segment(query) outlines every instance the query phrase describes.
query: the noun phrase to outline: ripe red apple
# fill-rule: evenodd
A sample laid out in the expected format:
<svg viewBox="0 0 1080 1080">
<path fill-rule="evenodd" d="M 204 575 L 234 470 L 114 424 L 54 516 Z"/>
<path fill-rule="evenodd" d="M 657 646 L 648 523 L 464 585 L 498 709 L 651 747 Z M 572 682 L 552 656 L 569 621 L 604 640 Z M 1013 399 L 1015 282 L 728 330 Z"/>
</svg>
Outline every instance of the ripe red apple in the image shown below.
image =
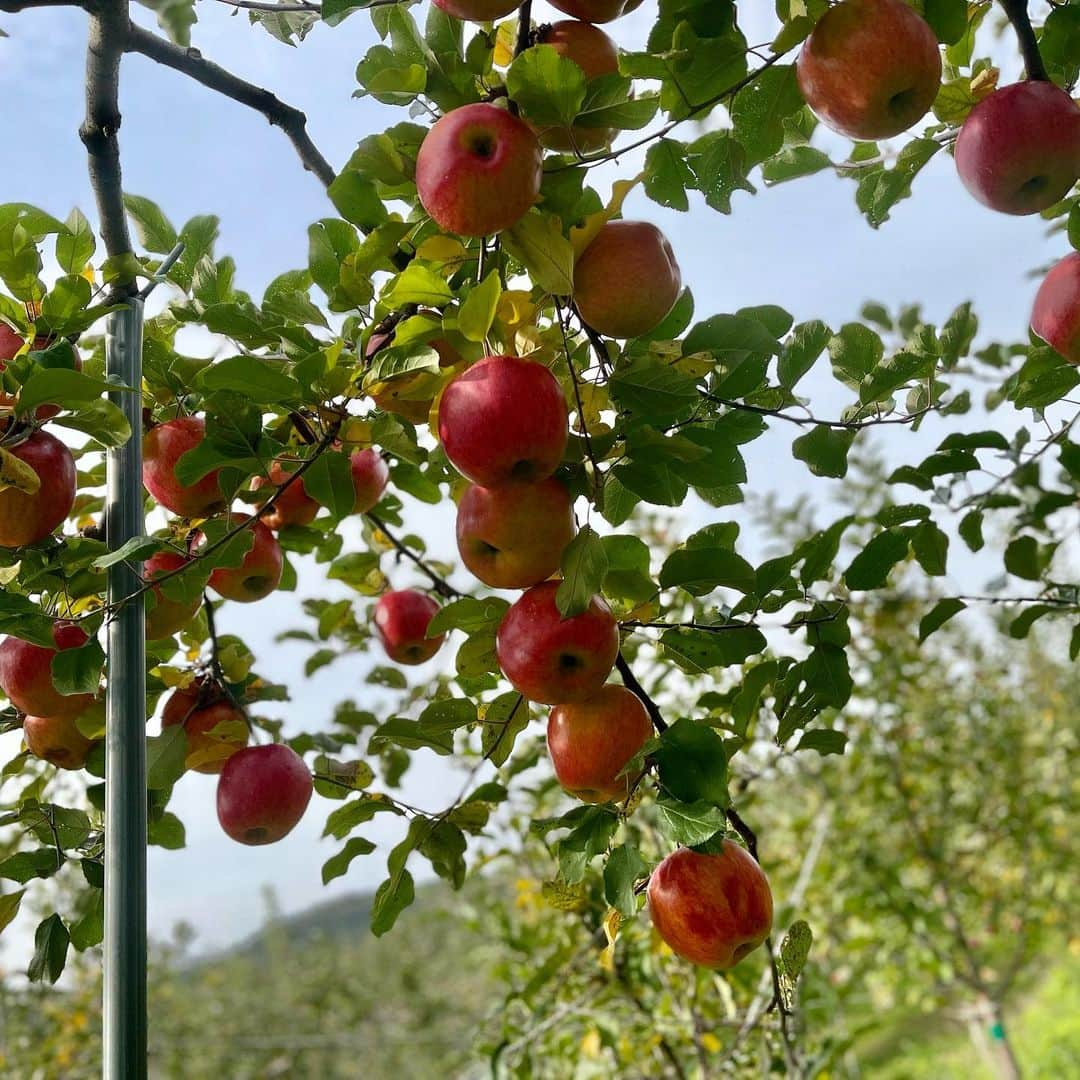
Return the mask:
<svg viewBox="0 0 1080 1080">
<path fill-rule="evenodd" d="M 149 640 L 159 640 L 173 635 L 190 623 L 201 605 L 201 599 L 197 597 L 186 603 L 169 599 L 160 587 L 154 587 L 148 595 L 146 621 L 146 635 Z M 176 571 L 190 562 L 191 558 L 175 552 L 164 551 L 155 553 L 144 563 L 143 576 L 146 581 L 153 581 L 156 577 Z M 154 600 L 148 599 L 151 594 Z"/>
<path fill-rule="evenodd" d="M 304 487 L 304 482 L 302 478 L 292 482 L 284 489 L 271 509 L 260 519 L 272 530 L 277 531 L 288 525 L 308 525 L 318 514 L 321 505 L 308 495 Z M 255 476 L 251 482 L 251 490 L 259 490 L 265 488 L 275 489 L 281 487 L 288 479 L 293 469 L 286 469 L 280 461 L 274 461 L 270 467 L 268 476 Z M 273 493 L 268 491 L 267 498 Z"/>
<path fill-rule="evenodd" d="M 162 712 L 162 730 L 182 723 L 187 737 L 187 753 L 185 761 L 187 768 L 206 774 L 219 774 L 229 758 L 248 744 L 250 731 L 245 715 L 221 688 L 208 679 L 200 678 L 187 688 L 178 688 L 170 696 Z"/>
<path fill-rule="evenodd" d="M 568 413 L 565 396 L 553 373 L 540 363 L 509 356 L 486 356 L 447 384 L 439 403 L 438 432 L 445 453 L 459 472 L 475 483 L 490 487 L 511 481 L 534 481 L 549 477 L 561 461 L 568 439 Z"/>
<path fill-rule="evenodd" d="M 637 696 L 623 686 L 607 683 L 588 701 L 575 704 L 559 704 L 551 710 L 547 730 L 548 751 L 559 783 L 568 793 L 588 803 L 626 800 L 638 777 L 619 774 L 652 736 L 652 723 L 645 707 Z"/>
<path fill-rule="evenodd" d="M 563 20 L 553 24 L 542 26 L 537 37 L 537 43 L 553 47 L 559 55 L 577 64 L 588 80 L 618 71 L 618 52 L 615 44 L 608 35 L 589 23 L 575 20 Z M 613 128 L 589 128 L 575 125 L 570 127 L 555 127 L 539 131 L 541 144 L 554 150 L 584 154 L 600 150 L 610 143 L 614 132 Z"/>
<path fill-rule="evenodd" d="M 309 803 L 313 788 L 313 777 L 301 757 L 285 744 L 271 744 L 246 748 L 235 753 L 223 766 L 217 789 L 217 814 L 223 829 L 233 839 L 246 845 L 262 845 L 276 842 L 288 834 L 301 819 Z"/>
<path fill-rule="evenodd" d="M 942 69 L 938 39 L 926 21 L 902 0 L 844 0 L 826 12 L 802 47 L 796 66 L 797 82 L 811 110 L 832 129 L 855 140 L 878 140 L 898 135 L 920 120 L 932 106 L 940 86 Z"/>
<path fill-rule="evenodd" d="M 385 592 L 376 603 L 374 614 L 375 627 L 387 655 L 397 663 L 409 665 L 421 664 L 436 654 L 445 639 L 445 634 L 431 639 L 426 636 L 428 627 L 438 608 L 437 602 L 415 588 Z"/>
<path fill-rule="evenodd" d="M 979 201 L 994 210 L 1015 215 L 1026 215 L 1042 211 L 1062 199 L 1080 176 L 1080 109 L 1065 91 L 1046 81 L 1025 81 L 1000 88 L 977 104 L 963 123 L 954 149 L 958 173 L 967 190 Z"/>
<path fill-rule="evenodd" d="M 504 17 L 514 11 L 518 5 L 517 0 L 434 0 L 436 6 L 458 19 L 476 22 L 490 22 Z"/>
<path fill-rule="evenodd" d="M 351 454 L 350 461 L 355 498 L 353 513 L 366 513 L 374 507 L 383 495 L 389 479 L 389 468 L 386 462 L 376 450 L 370 448 L 355 451 Z"/>
<path fill-rule="evenodd" d="M 534 204 L 540 192 L 542 152 L 534 133 L 524 121 L 494 104 L 476 103 L 455 109 L 439 118 L 425 137 L 417 158 L 415 176 L 419 198 L 425 210 L 443 230 L 465 236 L 485 236 L 513 226 Z"/>
<path fill-rule="evenodd" d="M 0 645 L 0 686 L 14 706 L 28 715 L 47 718 L 75 719 L 95 700 L 91 694 L 62 695 L 56 691 L 52 678 L 51 661 L 58 651 L 81 647 L 88 639 L 82 628 L 70 623 L 54 623 L 52 634 L 55 648 L 46 648 L 15 637 L 7 637 Z"/>
<path fill-rule="evenodd" d="M 768 880 L 760 866 L 746 850 L 731 841 L 724 840 L 719 854 L 701 854 L 683 847 L 666 857 L 653 872 L 647 890 L 651 918 L 657 932 L 676 954 L 695 964 L 719 970 L 728 970 L 765 941 L 771 930 L 773 913 L 772 895 Z"/>
<path fill-rule="evenodd" d="M 77 770 L 83 767 L 94 743 L 80 732 L 71 718 L 27 716 L 23 723 L 23 734 L 27 747 L 31 754 L 62 769 Z"/>
<path fill-rule="evenodd" d="M 205 437 L 205 423 L 201 418 L 190 416 L 175 419 L 153 427 L 143 438 L 143 483 L 147 490 L 158 503 L 175 514 L 186 517 L 205 517 L 218 512 L 225 507 L 225 500 L 220 489 L 218 470 L 212 471 L 192 485 L 182 485 L 176 478 L 175 467 L 180 457 L 200 444 Z"/>
<path fill-rule="evenodd" d="M 24 346 L 24 338 L 11 329 L 6 323 L 0 322 L 0 375 L 5 370 L 7 361 L 13 359 Z M 36 407 L 35 418 L 39 421 L 45 421 L 54 418 L 61 410 L 61 405 L 47 403 Z M 32 349 L 43 350 L 53 344 L 53 340 L 46 336 L 40 335 L 34 339 Z M 82 359 L 80 353 L 73 345 L 69 345 L 72 355 L 72 368 L 77 371 L 82 371 Z M 4 392 L 0 392 L 0 408 L 13 408 L 16 402 L 16 398 Z"/>
<path fill-rule="evenodd" d="M 652 223 L 619 220 L 606 223 L 577 259 L 574 272 L 574 299 L 584 321 L 600 333 L 617 338 L 639 337 L 654 330 L 670 312 L 680 294 L 682 286 L 681 273 L 670 244 L 662 232 Z"/>
<path fill-rule="evenodd" d="M 565 486 L 552 477 L 535 483 L 509 484 L 491 488 L 471 484 L 458 504 L 456 531 L 459 552 L 466 567 L 481 581 L 494 588 L 526 588 L 545 580 L 559 569 L 562 553 L 574 535 L 575 527 L 571 497 Z"/>
<path fill-rule="evenodd" d="M 643 0 L 550 0 L 553 7 L 580 20 L 592 23 L 605 23 L 611 21 L 636 9 Z"/>
<path fill-rule="evenodd" d="M 1030 324 L 1033 331 L 1071 364 L 1080 364 L 1080 252 L 1072 252 L 1054 266 L 1046 276 L 1036 295 Z"/>
<path fill-rule="evenodd" d="M 531 701 L 549 704 L 577 703 L 587 700 L 598 692 L 613 668 L 619 649 L 618 625 L 602 598 L 594 597 L 584 613 L 563 619 L 556 605 L 557 581 L 548 581 L 530 588 L 506 612 L 497 632 L 496 653 L 501 669 L 514 688 Z"/>
<path fill-rule="evenodd" d="M 67 517 L 74 503 L 77 479 L 75 463 L 69 449 L 51 434 L 38 430 L 20 443 L 5 447 L 11 454 L 31 467 L 41 480 L 39 490 L 33 495 L 11 486 L 0 491 L 0 547 L 15 548 L 38 542 L 51 534 Z"/>
<path fill-rule="evenodd" d="M 260 521 L 255 521 L 249 527 L 253 535 L 252 546 L 245 555 L 239 567 L 219 567 L 212 572 L 208 584 L 223 597 L 239 602 L 253 602 L 263 599 L 275 590 L 280 582 L 283 570 L 283 554 L 277 539 L 267 526 Z M 245 515 L 233 514 L 229 518 L 231 528 L 247 520 Z"/>
</svg>

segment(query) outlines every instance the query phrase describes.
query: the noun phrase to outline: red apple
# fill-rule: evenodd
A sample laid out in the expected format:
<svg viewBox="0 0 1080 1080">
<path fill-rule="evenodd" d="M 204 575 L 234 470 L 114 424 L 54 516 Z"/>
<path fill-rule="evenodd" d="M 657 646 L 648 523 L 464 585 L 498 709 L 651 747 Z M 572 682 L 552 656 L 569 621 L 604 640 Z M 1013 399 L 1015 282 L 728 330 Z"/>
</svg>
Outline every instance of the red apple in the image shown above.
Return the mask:
<svg viewBox="0 0 1080 1080">
<path fill-rule="evenodd" d="M 75 719 L 95 700 L 91 694 L 62 695 L 57 691 L 52 680 L 51 661 L 58 651 L 81 647 L 88 639 L 82 628 L 70 623 L 54 623 L 52 634 L 56 649 L 43 647 L 15 637 L 7 637 L 0 645 L 0 686 L 14 706 L 28 715 L 46 718 Z"/>
<path fill-rule="evenodd" d="M 308 525 L 316 517 L 320 509 L 320 504 L 309 496 L 305 490 L 303 478 L 292 482 L 281 493 L 274 505 L 261 519 L 271 530 L 277 531 L 288 525 Z M 268 476 L 255 476 L 251 482 L 251 489 L 277 488 L 286 483 L 293 469 L 286 469 L 280 461 L 275 461 L 271 464 Z"/>
<path fill-rule="evenodd" d="M 511 481 L 534 481 L 549 477 L 561 461 L 568 439 L 568 414 L 565 396 L 555 376 L 540 363 L 509 356 L 487 356 L 448 383 L 438 405 L 438 433 L 445 452 L 456 469 L 473 482 L 490 487 Z"/>
<path fill-rule="evenodd" d="M 187 603 L 168 599 L 160 586 L 151 589 L 152 601 L 148 598 L 146 620 L 146 635 L 149 640 L 157 640 L 172 636 L 191 622 L 201 605 L 201 598 L 197 597 Z M 143 577 L 148 583 L 159 576 L 177 571 L 190 562 L 191 558 L 175 552 L 164 551 L 153 554 L 144 564 Z"/>
<path fill-rule="evenodd" d="M 557 581 L 548 581 L 530 588 L 507 611 L 498 629 L 496 646 L 497 658 L 503 673 L 516 690 L 532 701 L 549 704 L 577 703 L 587 700 L 598 692 L 613 668 L 619 649 L 618 625 L 602 598 L 594 597 L 584 613 L 563 619 L 556 605 Z"/>
<path fill-rule="evenodd" d="M 77 770 L 83 767 L 94 743 L 80 732 L 71 718 L 27 716 L 23 723 L 23 734 L 27 747 L 31 754 L 62 769 Z"/>
<path fill-rule="evenodd" d="M 217 789 L 217 814 L 223 829 L 233 839 L 246 845 L 261 845 L 275 842 L 286 836 L 300 821 L 309 803 L 313 788 L 312 776 L 302 758 L 285 744 L 271 744 L 242 749 L 229 758 L 222 770 Z"/>
<path fill-rule="evenodd" d="M 268 527 L 259 520 L 248 526 L 253 534 L 253 542 L 239 567 L 219 567 L 212 572 L 208 584 L 223 597 L 239 602 L 253 602 L 263 599 L 275 590 L 280 582 L 283 570 L 283 555 L 279 543 Z M 231 514 L 229 520 L 231 528 L 247 520 L 243 514 Z"/>
<path fill-rule="evenodd" d="M 0 322 L 0 375 L 5 370 L 7 361 L 14 358 L 22 348 L 25 342 L 24 338 L 11 329 L 6 323 Z M 36 407 L 35 418 L 39 421 L 46 421 L 56 416 L 62 410 L 60 405 L 48 403 Z M 34 340 L 32 348 L 36 350 L 45 350 L 54 342 L 47 336 L 39 335 Z M 80 353 L 73 345 L 69 345 L 72 355 L 72 368 L 77 371 L 82 371 L 82 359 Z M 0 408 L 13 408 L 16 402 L 16 398 L 6 393 L 0 392 Z"/>
<path fill-rule="evenodd" d="M 584 702 L 558 705 L 551 710 L 547 730 L 547 742 L 550 758 L 560 784 L 568 793 L 588 803 L 625 800 L 639 777 L 619 774 L 652 736 L 652 723 L 645 707 L 637 696 L 623 686 L 609 684 L 601 687 L 595 696 Z"/>
<path fill-rule="evenodd" d="M 700 854 L 688 848 L 680 848 L 662 861 L 650 878 L 647 892 L 652 922 L 659 935 L 677 955 L 695 964 L 719 970 L 728 970 L 765 941 L 772 928 L 773 902 L 768 879 L 759 865 L 745 849 L 725 839 L 719 854 Z"/>
<path fill-rule="evenodd" d="M 954 149 L 958 173 L 967 190 L 979 201 L 994 210 L 1015 215 L 1029 215 L 1046 209 L 1065 196 L 1080 175 L 1080 109 L 1065 91 L 1046 81 L 1027 81 L 1002 87 L 978 103 L 964 121 Z"/>
<path fill-rule="evenodd" d="M 643 0 L 550 0 L 553 7 L 580 20 L 592 23 L 605 23 L 611 21 L 636 9 Z"/>
<path fill-rule="evenodd" d="M 1046 276 L 1037 293 L 1031 318 L 1031 329 L 1071 364 L 1080 364 L 1080 252 L 1072 252 L 1054 266 Z"/>
<path fill-rule="evenodd" d="M 485 236 L 513 226 L 534 204 L 540 192 L 542 152 L 534 133 L 524 121 L 494 104 L 478 103 L 456 108 L 436 121 L 423 141 L 416 162 L 416 181 L 419 198 L 425 210 L 443 230 L 465 236 Z"/>
<path fill-rule="evenodd" d="M 219 774 L 229 758 L 248 744 L 250 731 L 245 715 L 221 688 L 208 679 L 197 679 L 189 688 L 175 690 L 166 703 L 162 713 L 162 730 L 182 723 L 187 737 L 186 767 L 205 774 Z"/>
<path fill-rule="evenodd" d="M 175 514 L 186 517 L 206 517 L 223 509 L 226 503 L 219 486 L 219 470 L 214 470 L 193 484 L 185 486 L 178 481 L 175 474 L 175 466 L 182 456 L 199 445 L 205 437 L 205 423 L 201 418 L 190 416 L 175 419 L 153 427 L 143 439 L 143 482 L 146 489 L 159 504 Z"/>
<path fill-rule="evenodd" d="M 587 80 L 618 71 L 618 52 L 614 42 L 608 35 L 589 23 L 572 20 L 563 20 L 550 25 L 541 26 L 536 43 L 553 47 L 559 55 L 575 63 L 581 69 Z M 582 154 L 600 150 L 610 143 L 614 132 L 613 128 L 592 128 L 575 125 L 570 127 L 555 127 L 539 131 L 541 144 L 555 150 Z"/>
<path fill-rule="evenodd" d="M 574 535 L 575 527 L 571 496 L 565 486 L 552 477 L 535 483 L 511 484 L 490 488 L 470 484 L 458 506 L 456 529 L 458 549 L 464 564 L 479 580 L 494 588 L 525 588 L 547 579 L 559 569 L 563 551 Z"/>
<path fill-rule="evenodd" d="M 577 259 L 574 272 L 574 298 L 583 320 L 600 333 L 617 338 L 639 337 L 654 330 L 670 312 L 680 294 L 682 286 L 681 273 L 670 244 L 662 232 L 652 223 L 619 220 L 606 223 Z"/>
<path fill-rule="evenodd" d="M 476 22 L 490 22 L 508 15 L 518 7 L 518 0 L 434 0 L 436 6 L 458 19 Z"/>
<path fill-rule="evenodd" d="M 5 447 L 11 454 L 31 467 L 41 480 L 39 490 L 33 495 L 11 486 L 0 491 L 0 547 L 13 548 L 35 543 L 47 537 L 66 519 L 74 504 L 77 480 L 74 459 L 65 445 L 46 431 L 36 431 L 20 443 Z"/>
<path fill-rule="evenodd" d="M 431 639 L 427 637 L 428 626 L 438 609 L 438 604 L 426 594 L 414 589 L 385 592 L 376 603 L 374 614 L 375 627 L 387 655 L 397 663 L 409 665 L 421 664 L 436 654 L 445 639 L 445 634 Z"/>
<path fill-rule="evenodd" d="M 855 140 L 878 140 L 898 135 L 920 120 L 932 106 L 940 86 L 942 67 L 938 40 L 928 23 L 902 0 L 845 0 L 826 11 L 803 46 L 795 68 L 799 87 L 810 108 L 828 127 Z"/>
<path fill-rule="evenodd" d="M 370 448 L 354 451 L 350 457 L 350 461 L 355 498 L 353 513 L 366 513 L 374 507 L 383 495 L 389 479 L 389 469 L 387 463 L 376 450 Z"/>
</svg>

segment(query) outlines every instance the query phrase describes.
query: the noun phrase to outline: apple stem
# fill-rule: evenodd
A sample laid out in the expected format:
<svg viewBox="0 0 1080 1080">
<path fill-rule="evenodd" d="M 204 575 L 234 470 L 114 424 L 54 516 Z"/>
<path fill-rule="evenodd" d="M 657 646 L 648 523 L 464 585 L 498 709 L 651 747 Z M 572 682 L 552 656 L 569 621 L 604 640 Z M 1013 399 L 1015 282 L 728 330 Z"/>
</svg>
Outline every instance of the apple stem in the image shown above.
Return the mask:
<svg viewBox="0 0 1080 1080">
<path fill-rule="evenodd" d="M 1029 16 L 1027 0 L 1001 0 L 1001 5 L 1014 29 L 1023 59 L 1028 80 L 1036 81 L 1050 81 Z"/>
</svg>

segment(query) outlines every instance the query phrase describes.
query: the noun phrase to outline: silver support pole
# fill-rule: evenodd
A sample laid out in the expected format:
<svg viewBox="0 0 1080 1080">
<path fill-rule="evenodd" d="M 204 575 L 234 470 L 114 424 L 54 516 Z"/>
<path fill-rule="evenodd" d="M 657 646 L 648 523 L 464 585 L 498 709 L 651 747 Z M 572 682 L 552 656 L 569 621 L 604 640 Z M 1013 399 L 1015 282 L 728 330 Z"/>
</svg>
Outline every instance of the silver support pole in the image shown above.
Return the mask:
<svg viewBox="0 0 1080 1080">
<path fill-rule="evenodd" d="M 144 605 L 141 598 L 115 610 L 111 606 L 140 587 L 142 566 L 125 561 L 109 568 L 107 597 L 113 614 L 107 630 L 108 672 L 106 730 L 106 781 L 103 1077 L 107 1080 L 143 1080 L 147 1075 L 147 823 Z M 131 426 L 133 436 L 123 445 L 107 452 L 106 538 L 112 551 L 144 531 L 142 480 L 142 369 L 143 299 L 136 297 L 108 317 L 106 333 L 106 373 L 136 390 L 111 392 L 110 399 L 122 409 Z"/>
</svg>

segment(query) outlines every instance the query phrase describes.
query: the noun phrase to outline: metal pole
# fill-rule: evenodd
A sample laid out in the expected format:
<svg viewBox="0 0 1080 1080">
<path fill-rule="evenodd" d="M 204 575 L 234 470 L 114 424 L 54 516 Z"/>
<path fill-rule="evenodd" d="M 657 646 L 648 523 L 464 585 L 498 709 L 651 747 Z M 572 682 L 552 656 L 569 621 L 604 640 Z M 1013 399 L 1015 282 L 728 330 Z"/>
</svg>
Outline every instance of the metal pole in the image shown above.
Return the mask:
<svg viewBox="0 0 1080 1080">
<path fill-rule="evenodd" d="M 146 855 L 147 833 L 145 645 L 144 608 L 141 598 L 114 611 L 111 606 L 141 586 L 140 565 L 124 561 L 109 568 L 107 594 L 112 614 L 107 633 L 108 669 L 106 729 L 106 781 L 103 1077 L 107 1080 L 143 1080 L 147 1075 L 147 874 Z M 107 452 L 106 538 L 112 551 L 144 531 L 142 481 L 142 361 L 143 299 L 137 296 L 108 317 L 106 333 L 106 373 L 135 390 L 110 393 L 110 399 L 122 409 L 131 426 L 133 436 L 123 445 Z"/>
</svg>

